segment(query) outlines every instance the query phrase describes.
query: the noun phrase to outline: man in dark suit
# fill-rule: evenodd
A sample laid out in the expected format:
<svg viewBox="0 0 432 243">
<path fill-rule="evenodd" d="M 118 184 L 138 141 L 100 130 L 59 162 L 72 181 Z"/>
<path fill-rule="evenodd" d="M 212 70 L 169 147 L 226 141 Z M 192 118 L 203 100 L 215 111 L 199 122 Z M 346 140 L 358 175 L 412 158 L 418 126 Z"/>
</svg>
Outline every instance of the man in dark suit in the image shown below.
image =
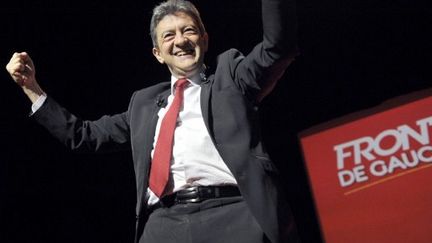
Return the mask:
<svg viewBox="0 0 432 243">
<path fill-rule="evenodd" d="M 170 0 L 160 4 L 154 9 L 150 29 L 154 47 L 153 54 L 160 63 L 166 64 L 171 73 L 171 82 L 165 82 L 134 92 L 127 111 L 113 116 L 105 116 L 95 121 L 85 121 L 73 115 L 44 93 L 36 81 L 34 65 L 27 53 L 15 53 L 6 67 L 11 76 L 20 86 L 33 103 L 33 118 L 67 146 L 74 150 L 103 151 L 118 146 L 131 146 L 137 185 L 137 217 L 136 242 L 248 242 L 299 242 L 294 221 L 277 180 L 278 173 L 263 146 L 259 131 L 257 108 L 260 100 L 272 90 L 276 82 L 297 54 L 296 35 L 295 4 L 289 0 L 262 0 L 263 40 L 246 56 L 233 48 L 219 55 L 216 69 L 212 71 L 206 69 L 203 59 L 208 47 L 208 37 L 198 12 L 190 2 L 179 0 Z"/>
</svg>

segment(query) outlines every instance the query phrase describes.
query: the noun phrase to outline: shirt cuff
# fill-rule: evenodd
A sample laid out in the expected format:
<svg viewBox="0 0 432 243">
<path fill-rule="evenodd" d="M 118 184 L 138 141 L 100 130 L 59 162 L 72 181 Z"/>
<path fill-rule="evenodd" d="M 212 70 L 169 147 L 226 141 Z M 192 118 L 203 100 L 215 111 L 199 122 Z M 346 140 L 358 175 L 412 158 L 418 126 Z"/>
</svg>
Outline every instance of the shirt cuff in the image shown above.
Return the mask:
<svg viewBox="0 0 432 243">
<path fill-rule="evenodd" d="M 41 94 L 43 95 L 40 95 L 38 99 L 33 103 L 31 107 L 32 113 L 35 113 L 44 103 L 47 98 L 47 95 L 45 94 Z"/>
</svg>

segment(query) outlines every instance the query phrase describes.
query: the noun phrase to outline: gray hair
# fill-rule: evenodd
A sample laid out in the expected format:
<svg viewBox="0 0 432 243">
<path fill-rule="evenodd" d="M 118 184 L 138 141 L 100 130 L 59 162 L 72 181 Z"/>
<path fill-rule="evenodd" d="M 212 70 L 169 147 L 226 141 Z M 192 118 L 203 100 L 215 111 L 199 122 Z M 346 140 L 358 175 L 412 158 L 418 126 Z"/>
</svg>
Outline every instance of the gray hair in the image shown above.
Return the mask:
<svg viewBox="0 0 432 243">
<path fill-rule="evenodd" d="M 190 16 L 197 24 L 199 29 L 200 35 L 204 35 L 205 31 L 205 28 L 198 11 L 194 5 L 191 2 L 183 0 L 168 0 L 158 5 L 153 9 L 153 13 L 150 24 L 150 35 L 152 39 L 153 45 L 155 47 L 157 47 L 157 41 L 156 28 L 159 23 L 165 16 L 170 15 L 174 15 L 178 12 L 182 12 Z"/>
</svg>

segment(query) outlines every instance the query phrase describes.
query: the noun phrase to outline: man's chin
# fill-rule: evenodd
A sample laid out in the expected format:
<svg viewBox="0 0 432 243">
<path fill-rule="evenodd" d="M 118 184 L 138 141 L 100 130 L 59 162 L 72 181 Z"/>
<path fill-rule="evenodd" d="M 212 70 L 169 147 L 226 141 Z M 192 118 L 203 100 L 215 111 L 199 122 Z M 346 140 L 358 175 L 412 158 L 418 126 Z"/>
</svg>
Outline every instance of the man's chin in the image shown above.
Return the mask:
<svg viewBox="0 0 432 243">
<path fill-rule="evenodd" d="M 176 69 L 175 72 L 176 76 L 180 78 L 181 77 L 185 77 L 189 78 L 199 72 L 199 68 L 190 68 L 186 69 Z"/>
<path fill-rule="evenodd" d="M 202 66 L 196 63 L 194 63 L 190 65 L 179 66 L 174 69 L 175 70 L 180 73 L 184 73 L 189 74 L 198 72 L 201 69 L 198 67 Z"/>
</svg>

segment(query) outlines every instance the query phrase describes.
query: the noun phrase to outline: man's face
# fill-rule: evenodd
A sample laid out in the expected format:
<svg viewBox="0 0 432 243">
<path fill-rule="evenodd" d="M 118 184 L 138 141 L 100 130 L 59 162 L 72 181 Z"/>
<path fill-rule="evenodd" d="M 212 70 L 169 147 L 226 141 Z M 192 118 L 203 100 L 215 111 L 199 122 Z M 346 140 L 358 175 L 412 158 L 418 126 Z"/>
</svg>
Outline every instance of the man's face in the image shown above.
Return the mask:
<svg viewBox="0 0 432 243">
<path fill-rule="evenodd" d="M 189 77 L 198 72 L 199 72 L 203 64 L 204 54 L 207 50 L 208 44 L 208 37 L 207 33 L 200 33 L 198 26 L 195 22 L 192 17 L 182 12 L 178 12 L 174 15 L 167 15 L 160 21 L 156 27 L 156 34 L 158 47 L 153 48 L 153 54 L 161 64 L 166 64 L 173 75 L 178 78 Z"/>
</svg>

